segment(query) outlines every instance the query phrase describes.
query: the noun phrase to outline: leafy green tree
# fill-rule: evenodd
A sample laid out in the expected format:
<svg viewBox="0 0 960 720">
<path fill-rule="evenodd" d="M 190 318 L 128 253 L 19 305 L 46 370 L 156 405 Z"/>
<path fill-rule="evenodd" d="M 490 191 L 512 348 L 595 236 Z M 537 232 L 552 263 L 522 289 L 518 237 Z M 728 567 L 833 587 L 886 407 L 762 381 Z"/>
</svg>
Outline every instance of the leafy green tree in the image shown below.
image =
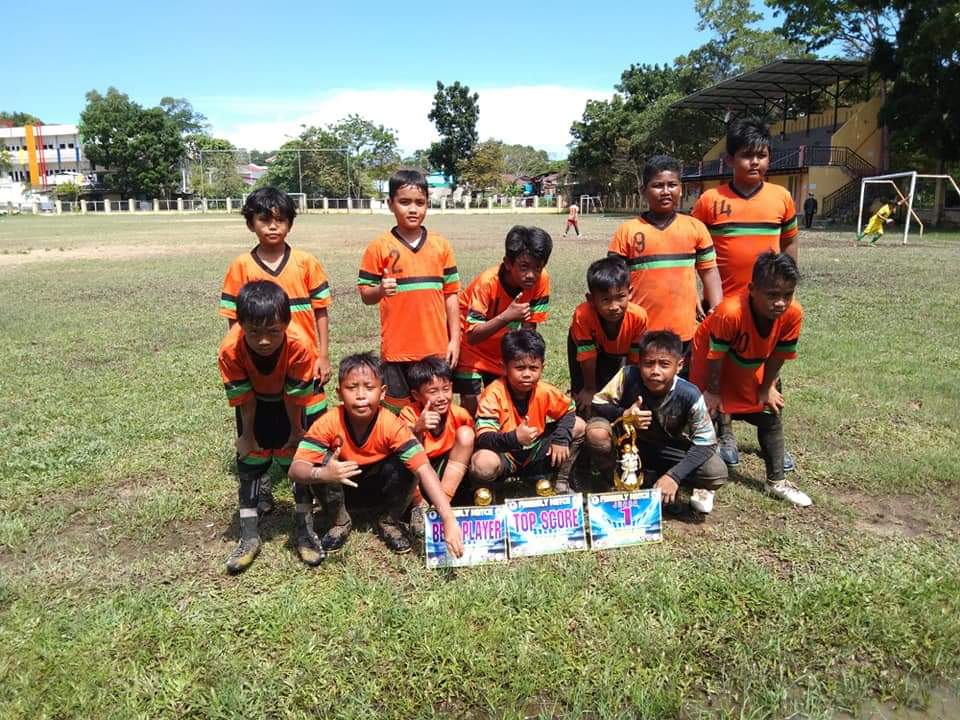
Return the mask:
<svg viewBox="0 0 960 720">
<path fill-rule="evenodd" d="M 515 144 L 503 144 L 502 147 L 505 172 L 517 176 L 530 176 L 545 172 L 549 166 L 550 161 L 549 156 L 545 150 L 538 150 L 530 146 Z"/>
<path fill-rule="evenodd" d="M 429 158 L 429 149 L 417 149 L 410 155 L 402 159 L 400 163 L 404 166 L 420 170 L 428 174 L 437 170 Z"/>
<path fill-rule="evenodd" d="M 481 191 L 499 188 L 503 183 L 502 175 L 505 171 L 504 145 L 496 140 L 490 139 L 477 145 L 469 158 L 462 163 L 461 181 L 473 190 Z"/>
<path fill-rule="evenodd" d="M 809 51 L 817 51 L 837 44 L 846 57 L 866 59 L 872 57 L 880 42 L 893 42 L 901 22 L 902 10 L 886 0 L 797 0 L 766 0 L 766 4 L 775 10 L 776 15 L 783 15 L 784 21 L 778 32 L 787 39 L 801 44 Z"/>
<path fill-rule="evenodd" d="M 456 186 L 464 162 L 469 158 L 478 142 L 476 126 L 479 116 L 479 97 L 477 93 L 470 94 L 470 88 L 456 80 L 450 87 L 437 80 L 437 90 L 434 96 L 434 104 L 427 118 L 435 124 L 441 137 L 440 141 L 432 144 L 429 153 L 430 160 L 433 166 L 451 178 L 452 184 Z"/>
<path fill-rule="evenodd" d="M 238 170 L 238 151 L 228 140 L 202 135 L 193 135 L 192 140 L 195 159 L 191 164 L 190 185 L 194 192 L 202 197 L 222 198 L 242 196 L 248 190 Z"/>
<path fill-rule="evenodd" d="M 249 151 L 249 158 L 251 163 L 261 165 L 265 165 L 270 157 L 274 155 L 276 151 L 263 151 L 254 149 Z"/>
<path fill-rule="evenodd" d="M 182 135 L 205 135 L 209 130 L 209 124 L 205 115 L 195 111 L 191 103 L 185 98 L 175 98 L 166 95 L 160 101 L 159 106 L 177 125 Z"/>
<path fill-rule="evenodd" d="M 19 126 L 23 126 L 27 124 L 33 124 L 41 122 L 39 118 L 29 113 L 16 111 L 0 111 L 0 125 L 4 125 L 9 124 L 15 127 Z"/>
<path fill-rule="evenodd" d="M 61 200 L 77 201 L 82 190 L 80 186 L 72 182 L 57 184 L 54 189 L 57 198 Z"/>
<path fill-rule="evenodd" d="M 355 196 L 359 197 L 372 194 L 376 187 L 375 183 L 386 181 L 400 163 L 395 131 L 374 123 L 356 114 L 352 114 L 327 128 L 339 147 L 346 148 L 349 153 L 352 173 L 351 184 Z"/>
<path fill-rule="evenodd" d="M 145 109 L 111 86 L 104 96 L 94 89 L 86 94 L 87 104 L 80 117 L 79 130 L 84 140 L 84 152 L 91 162 L 104 168 L 108 185 L 123 196 L 152 197 L 169 194 L 177 187 L 179 180 L 179 165 L 185 150 L 179 127 L 162 108 Z"/>
</svg>

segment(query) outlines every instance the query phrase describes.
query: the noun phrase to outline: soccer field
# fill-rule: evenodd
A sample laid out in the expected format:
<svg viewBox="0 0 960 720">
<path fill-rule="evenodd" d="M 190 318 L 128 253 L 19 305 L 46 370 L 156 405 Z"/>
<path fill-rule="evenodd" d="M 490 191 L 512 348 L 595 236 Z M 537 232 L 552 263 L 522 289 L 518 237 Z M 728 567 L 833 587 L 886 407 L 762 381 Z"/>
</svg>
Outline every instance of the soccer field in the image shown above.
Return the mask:
<svg viewBox="0 0 960 720">
<path fill-rule="evenodd" d="M 371 532 L 355 532 L 343 553 L 310 570 L 301 564 L 289 546 L 293 497 L 278 485 L 279 509 L 264 522 L 262 554 L 244 576 L 227 577 L 222 566 L 237 537 L 232 422 L 216 367 L 216 348 L 227 325 L 216 310 L 227 262 L 255 244 L 239 216 L 196 217 L 0 217 L 0 433 L 0 718 L 258 717 L 699 718 L 869 717 L 858 707 L 929 706 L 929 717 L 956 717 L 960 661 L 960 409 L 960 235 L 931 233 L 903 248 L 891 232 L 878 248 L 854 248 L 853 233 L 800 232 L 801 301 L 807 313 L 798 358 L 784 368 L 786 437 L 799 465 L 794 480 L 816 503 L 803 511 L 759 493 L 763 471 L 751 427 L 738 427 L 743 461 L 706 522 L 665 521 L 663 544 L 601 553 L 583 552 L 457 571 L 427 571 L 418 555 L 392 556 Z M 562 239 L 563 215 L 432 215 L 426 223 L 452 241 L 464 282 L 502 257 L 504 235 L 512 224 L 542 224 L 553 236 L 551 318 L 542 329 L 548 343 L 547 379 L 566 388 L 565 338 L 572 311 L 584 295 L 586 265 L 603 255 L 618 218 L 585 216 L 583 239 Z M 378 312 L 361 304 L 354 284 L 361 251 L 391 216 L 298 217 L 289 241 L 319 257 L 331 279 L 331 359 L 378 347 Z"/>
</svg>

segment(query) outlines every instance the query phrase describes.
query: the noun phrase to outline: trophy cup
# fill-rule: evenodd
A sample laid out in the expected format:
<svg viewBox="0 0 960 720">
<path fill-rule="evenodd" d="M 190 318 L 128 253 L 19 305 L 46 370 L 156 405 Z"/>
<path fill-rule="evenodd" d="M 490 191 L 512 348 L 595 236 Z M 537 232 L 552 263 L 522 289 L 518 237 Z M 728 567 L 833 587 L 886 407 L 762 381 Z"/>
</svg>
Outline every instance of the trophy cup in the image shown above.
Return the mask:
<svg viewBox="0 0 960 720">
<path fill-rule="evenodd" d="M 614 485 L 617 490 L 625 492 L 631 492 L 637 490 L 640 486 L 639 473 L 641 469 L 641 464 L 637 446 L 637 417 L 632 414 L 622 416 L 612 423 L 613 429 L 619 425 L 622 433 L 617 441 L 619 456 L 619 468 L 614 473 Z"/>
</svg>

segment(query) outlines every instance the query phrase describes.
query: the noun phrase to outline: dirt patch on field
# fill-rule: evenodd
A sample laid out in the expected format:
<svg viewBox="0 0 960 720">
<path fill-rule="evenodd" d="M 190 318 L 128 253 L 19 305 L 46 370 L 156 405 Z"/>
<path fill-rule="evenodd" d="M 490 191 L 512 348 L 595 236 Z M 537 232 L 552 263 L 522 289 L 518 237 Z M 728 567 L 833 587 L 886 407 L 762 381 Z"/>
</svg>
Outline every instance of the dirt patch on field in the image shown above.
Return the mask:
<svg viewBox="0 0 960 720">
<path fill-rule="evenodd" d="M 205 244 L 201 246 L 193 245 L 176 246 L 172 245 L 122 245 L 88 246 L 75 248 L 41 249 L 32 249 L 24 252 L 8 253 L 0 253 L 0 267 L 12 267 L 39 262 L 59 262 L 81 260 L 123 260 L 143 258 L 172 256 L 210 252 L 219 252 L 225 248 L 234 247 L 227 244 L 217 245 Z"/>
</svg>

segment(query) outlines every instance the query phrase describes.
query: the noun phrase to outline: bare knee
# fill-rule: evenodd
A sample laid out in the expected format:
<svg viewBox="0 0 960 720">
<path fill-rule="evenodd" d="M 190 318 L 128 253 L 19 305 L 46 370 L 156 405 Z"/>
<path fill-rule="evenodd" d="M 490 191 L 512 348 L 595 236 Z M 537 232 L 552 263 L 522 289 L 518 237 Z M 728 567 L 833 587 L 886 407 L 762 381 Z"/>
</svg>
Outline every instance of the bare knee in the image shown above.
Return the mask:
<svg viewBox="0 0 960 720">
<path fill-rule="evenodd" d="M 465 425 L 457 429 L 455 437 L 455 445 L 464 448 L 469 448 L 472 450 L 475 440 L 475 432 L 473 428 Z"/>
<path fill-rule="evenodd" d="M 476 481 L 482 483 L 492 483 L 497 479 L 500 469 L 500 458 L 494 451 L 485 450 L 480 450 L 472 455 L 470 468 L 471 474 Z"/>
</svg>

